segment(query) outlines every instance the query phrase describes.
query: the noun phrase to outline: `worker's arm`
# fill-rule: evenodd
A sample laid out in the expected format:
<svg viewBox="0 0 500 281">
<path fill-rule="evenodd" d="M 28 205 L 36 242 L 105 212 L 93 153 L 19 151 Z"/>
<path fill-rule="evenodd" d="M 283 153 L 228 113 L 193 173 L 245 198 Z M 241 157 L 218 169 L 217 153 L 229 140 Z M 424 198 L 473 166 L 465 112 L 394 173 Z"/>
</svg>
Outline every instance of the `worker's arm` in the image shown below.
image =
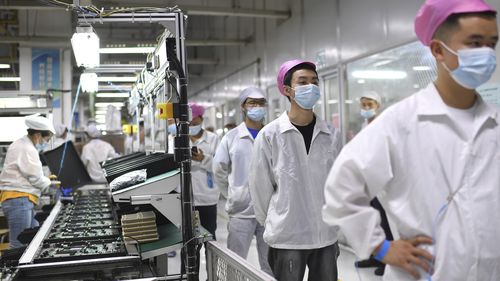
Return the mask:
<svg viewBox="0 0 500 281">
<path fill-rule="evenodd" d="M 271 198 L 276 188 L 277 188 L 273 173 L 271 145 L 264 132 L 261 132 L 257 137 L 254 144 L 252 155 L 252 160 L 250 165 L 249 180 L 249 188 L 254 208 L 256 219 L 261 225 L 265 225 L 265 222 Z"/>
<path fill-rule="evenodd" d="M 39 189 L 43 191 L 50 186 L 51 182 L 49 178 L 43 175 L 42 165 L 39 156 L 36 152 L 30 150 L 25 153 L 20 153 L 18 157 L 17 162 L 18 167 L 22 174 L 30 183 L 34 187 Z"/>
<path fill-rule="evenodd" d="M 226 199 L 228 198 L 228 179 L 230 171 L 231 163 L 228 144 L 227 135 L 222 138 L 222 140 L 216 151 L 213 161 L 213 167 L 214 181 L 215 185 Z"/>
<path fill-rule="evenodd" d="M 192 164 L 197 166 L 207 171 L 208 172 L 212 173 L 212 165 L 214 156 L 219 143 L 219 139 L 216 135 L 212 138 L 211 136 L 208 140 L 209 142 L 208 147 L 209 145 L 209 151 L 204 151 L 198 147 L 198 149 L 199 153 L 195 154 L 193 154 L 193 160 Z"/>
<path fill-rule="evenodd" d="M 365 259 L 372 255 L 376 255 L 386 246 L 383 261 L 389 264 L 401 267 L 414 276 L 417 272 L 414 264 L 428 270 L 427 264 L 418 257 L 431 258 L 430 254 L 416 247 L 420 244 L 429 242 L 428 237 L 416 237 L 409 240 L 401 240 L 390 242 L 385 242 L 386 238 L 383 230 L 380 224 L 381 220 L 379 212 L 370 206 L 370 201 L 394 180 L 394 171 L 402 162 L 397 150 L 397 139 L 401 140 L 405 133 L 397 129 L 397 123 L 390 120 L 380 120 L 381 116 L 355 137 L 350 143 L 345 146 L 337 159 L 327 179 L 325 187 L 325 199 L 326 203 L 323 209 L 323 218 L 326 223 L 339 226 L 350 244 L 360 258 Z"/>
</svg>

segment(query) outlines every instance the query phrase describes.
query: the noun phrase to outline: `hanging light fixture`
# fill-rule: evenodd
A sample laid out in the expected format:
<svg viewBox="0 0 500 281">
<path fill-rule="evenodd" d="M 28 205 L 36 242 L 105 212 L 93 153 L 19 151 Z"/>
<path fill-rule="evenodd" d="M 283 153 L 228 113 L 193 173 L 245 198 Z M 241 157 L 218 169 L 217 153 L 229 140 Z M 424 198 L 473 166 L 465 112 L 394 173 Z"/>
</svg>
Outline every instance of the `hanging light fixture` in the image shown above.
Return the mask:
<svg viewBox="0 0 500 281">
<path fill-rule="evenodd" d="M 71 42 L 76 61 L 78 66 L 82 66 L 86 68 L 98 67 L 100 63 L 99 58 L 99 38 L 91 26 L 76 26 L 76 31 L 71 38 Z"/>
</svg>

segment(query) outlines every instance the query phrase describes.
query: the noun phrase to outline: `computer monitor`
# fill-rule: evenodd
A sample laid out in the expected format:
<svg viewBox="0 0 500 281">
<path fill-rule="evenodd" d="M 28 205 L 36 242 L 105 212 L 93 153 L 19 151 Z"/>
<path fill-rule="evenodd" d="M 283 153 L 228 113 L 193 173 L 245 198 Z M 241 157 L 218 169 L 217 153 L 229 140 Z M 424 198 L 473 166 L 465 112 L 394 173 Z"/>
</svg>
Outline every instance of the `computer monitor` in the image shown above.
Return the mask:
<svg viewBox="0 0 500 281">
<path fill-rule="evenodd" d="M 87 184 L 90 184 L 92 181 L 72 142 L 68 141 L 66 145 L 64 144 L 52 150 L 42 153 L 41 155 L 53 174 L 58 176 L 58 180 L 61 181 L 61 186 L 65 188 L 77 188 Z M 65 154 L 61 171 L 59 171 L 63 154 Z M 64 153 L 65 146 L 67 151 Z"/>
</svg>

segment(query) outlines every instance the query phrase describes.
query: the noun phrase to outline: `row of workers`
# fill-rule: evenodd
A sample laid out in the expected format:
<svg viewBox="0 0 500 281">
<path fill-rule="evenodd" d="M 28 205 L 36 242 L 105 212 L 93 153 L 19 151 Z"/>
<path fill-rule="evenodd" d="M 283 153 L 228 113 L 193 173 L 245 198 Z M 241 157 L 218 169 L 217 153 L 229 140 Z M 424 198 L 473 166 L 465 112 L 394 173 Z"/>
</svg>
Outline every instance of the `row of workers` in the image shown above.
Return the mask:
<svg viewBox="0 0 500 281">
<path fill-rule="evenodd" d="M 247 250 L 249 237 L 263 232 L 263 243 L 259 242 L 262 269 L 271 272 L 279 280 L 302 280 L 305 268 L 309 267 L 309 280 L 337 280 L 338 234 L 340 230 L 359 257 L 365 259 L 372 256 L 388 265 L 384 276 L 385 280 L 500 280 L 500 248 L 496 246 L 500 236 L 500 225 L 493 216 L 500 212 L 500 123 L 499 111 L 485 103 L 474 89 L 488 81 L 496 67 L 495 47 L 498 40 L 496 11 L 482 0 L 427 0 L 415 19 L 415 30 L 422 43 L 430 47 L 438 68 L 437 79 L 426 88 L 386 110 L 340 150 L 339 132 L 315 116 L 312 109 L 319 98 L 318 78 L 314 64 L 300 60 L 288 61 L 280 67 L 277 80 L 280 93 L 289 98 L 291 109 L 265 126 L 256 118 L 262 114 L 262 100 L 253 91 L 241 102 L 246 121 L 225 136 L 222 141 L 199 126 L 203 119 L 194 105 L 191 135 L 192 145 L 198 148 L 193 154 L 193 189 L 195 202 L 203 226 L 215 235 L 216 207 L 219 189 L 227 193 L 228 201 L 226 208 L 230 214 L 228 246 L 243 256 Z M 39 125 L 37 120 L 26 137 L 10 146 L 0 181 L 0 189 L 10 195 L 18 191 L 28 194 L 18 198 L 8 198 L 1 203 L 7 215 L 10 200 L 22 200 L 19 207 L 31 202 L 30 196 L 39 196 L 40 190 L 50 186 L 50 179 L 40 177 L 41 170 L 23 170 L 23 164 L 39 161 L 36 147 L 55 131 Z M 394 240 L 390 241 L 382 229 L 380 213 L 369 205 L 376 196 L 396 227 L 393 231 Z"/>
<path fill-rule="evenodd" d="M 204 222 L 205 215 L 201 214 L 202 226 L 214 226 L 218 189 L 227 197 L 226 209 L 230 215 L 228 247 L 242 256 L 246 257 L 252 236 L 256 235 L 261 267 L 279 280 L 302 280 L 307 266 L 310 280 L 337 280 L 338 234 L 342 232 L 360 259 L 372 257 L 387 265 L 383 280 L 500 280 L 500 272 L 500 223 L 494 218 L 500 211 L 500 117 L 498 109 L 484 102 L 475 89 L 489 80 L 496 68 L 495 48 L 498 40 L 496 11 L 483 0 L 426 0 L 415 20 L 415 32 L 422 43 L 430 48 L 437 65 L 437 78 L 424 89 L 388 108 L 341 149 L 338 131 L 317 118 L 312 110 L 320 95 L 315 64 L 300 60 L 287 61 L 280 67 L 277 79 L 278 90 L 290 100 L 290 110 L 265 126 L 262 122 L 264 98 L 259 89 L 247 89 L 241 93 L 240 104 L 246 120 L 226 135 L 216 150 L 218 139 L 201 129 L 192 139 L 201 153 L 193 153 L 193 190 L 197 208 L 211 208 L 211 218 Z M 394 225 L 391 239 L 383 229 L 381 213 L 369 204 L 376 197 Z M 201 116 L 193 111 L 193 125 L 199 125 Z M 210 184 L 212 170 L 216 189 Z"/>
</svg>

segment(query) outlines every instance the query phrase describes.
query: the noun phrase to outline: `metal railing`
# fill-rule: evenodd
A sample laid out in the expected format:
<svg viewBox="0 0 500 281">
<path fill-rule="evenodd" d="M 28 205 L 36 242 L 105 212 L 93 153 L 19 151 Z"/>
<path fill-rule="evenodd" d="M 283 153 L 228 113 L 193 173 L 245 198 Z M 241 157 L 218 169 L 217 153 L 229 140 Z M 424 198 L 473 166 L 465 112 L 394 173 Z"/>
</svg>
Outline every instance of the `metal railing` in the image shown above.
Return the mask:
<svg viewBox="0 0 500 281">
<path fill-rule="evenodd" d="M 256 268 L 251 264 L 233 252 L 214 241 L 206 242 L 207 250 L 208 276 L 208 281 L 275 281 L 275 278 Z"/>
</svg>

